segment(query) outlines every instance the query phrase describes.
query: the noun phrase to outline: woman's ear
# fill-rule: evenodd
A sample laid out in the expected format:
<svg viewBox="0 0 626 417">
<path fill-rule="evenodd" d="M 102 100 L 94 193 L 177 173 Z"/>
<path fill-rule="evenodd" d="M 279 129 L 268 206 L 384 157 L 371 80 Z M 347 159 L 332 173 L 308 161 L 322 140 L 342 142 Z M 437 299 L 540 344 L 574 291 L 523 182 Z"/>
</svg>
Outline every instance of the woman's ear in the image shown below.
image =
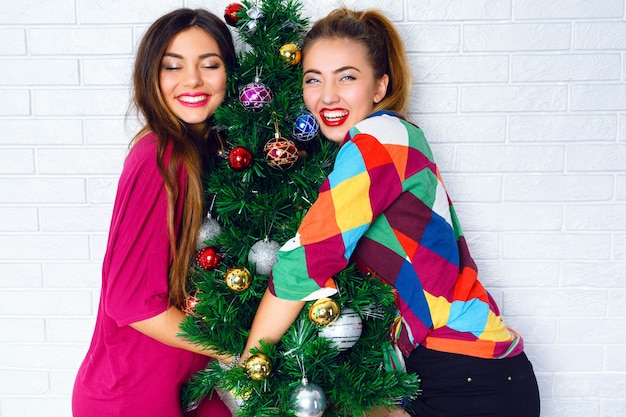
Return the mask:
<svg viewBox="0 0 626 417">
<path fill-rule="evenodd" d="M 387 89 L 389 81 L 389 77 L 388 74 L 384 74 L 377 82 L 376 91 L 374 97 L 374 103 L 377 104 L 385 97 L 387 93 Z"/>
</svg>

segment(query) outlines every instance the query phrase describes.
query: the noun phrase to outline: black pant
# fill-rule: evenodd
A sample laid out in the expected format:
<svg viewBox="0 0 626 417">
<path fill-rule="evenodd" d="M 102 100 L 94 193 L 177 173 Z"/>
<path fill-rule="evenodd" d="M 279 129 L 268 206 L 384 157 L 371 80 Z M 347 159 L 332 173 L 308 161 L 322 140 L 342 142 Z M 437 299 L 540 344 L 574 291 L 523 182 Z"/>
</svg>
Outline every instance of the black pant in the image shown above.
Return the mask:
<svg viewBox="0 0 626 417">
<path fill-rule="evenodd" d="M 414 416 L 423 417 L 538 417 L 540 408 L 538 387 L 531 363 L 524 353 L 511 358 L 501 359 L 486 359 L 434 351 L 418 346 L 406 360 L 407 369 L 416 372 L 421 380 L 421 394 L 410 403 L 412 410 L 407 410 Z"/>
</svg>

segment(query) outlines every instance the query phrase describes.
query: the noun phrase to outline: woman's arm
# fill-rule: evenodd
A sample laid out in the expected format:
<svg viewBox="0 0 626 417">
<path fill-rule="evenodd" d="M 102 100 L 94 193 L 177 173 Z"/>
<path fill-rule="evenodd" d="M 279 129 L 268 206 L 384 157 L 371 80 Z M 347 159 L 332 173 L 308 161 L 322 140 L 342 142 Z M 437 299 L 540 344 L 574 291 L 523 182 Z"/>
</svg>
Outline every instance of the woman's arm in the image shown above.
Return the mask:
<svg viewBox="0 0 626 417">
<path fill-rule="evenodd" d="M 258 341 L 262 340 L 273 343 L 277 343 L 297 318 L 305 303 L 304 301 L 293 301 L 280 299 L 275 296 L 268 290 L 266 290 L 256 313 L 250 332 L 246 346 L 242 355 L 242 360 L 248 357 L 250 348 L 255 347 L 259 347 Z"/>
<path fill-rule="evenodd" d="M 136 322 L 130 324 L 130 327 L 166 345 L 177 348 L 197 353 L 227 362 L 231 360 L 229 356 L 221 356 L 210 350 L 205 349 L 201 346 L 193 343 L 180 336 L 180 325 L 185 318 L 185 314 L 176 307 L 172 306 L 164 312 L 150 318 Z"/>
</svg>

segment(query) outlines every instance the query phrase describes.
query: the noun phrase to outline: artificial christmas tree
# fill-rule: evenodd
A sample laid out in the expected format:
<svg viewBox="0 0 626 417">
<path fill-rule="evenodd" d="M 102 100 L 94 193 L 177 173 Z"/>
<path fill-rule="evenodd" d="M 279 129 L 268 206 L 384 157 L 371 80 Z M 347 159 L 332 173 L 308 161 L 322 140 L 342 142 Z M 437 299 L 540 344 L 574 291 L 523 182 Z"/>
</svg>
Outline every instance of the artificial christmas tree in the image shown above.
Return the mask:
<svg viewBox="0 0 626 417">
<path fill-rule="evenodd" d="M 212 161 L 205 178 L 208 212 L 202 228 L 186 313 L 188 317 L 181 327 L 183 337 L 224 354 L 237 355 L 244 349 L 249 329 L 280 245 L 295 235 L 300 221 L 317 196 L 318 188 L 331 169 L 337 147 L 330 141 L 318 139 L 316 118 L 304 110 L 301 96 L 300 51 L 298 45 L 308 24 L 300 15 L 301 4 L 293 0 L 266 0 L 259 4 L 248 1 L 230 4 L 225 11 L 225 21 L 236 29 L 245 49 L 239 55 L 240 65 L 229 78 L 230 98 L 216 111 L 215 124 L 224 132 L 221 156 Z M 391 288 L 374 277 L 359 275 L 352 266 L 335 276 L 339 294 L 309 303 L 278 345 L 263 344 L 243 366 L 225 366 L 215 360 L 183 388 L 183 407 L 192 408 L 215 387 L 238 416 L 321 416 L 360 415 L 372 408 L 394 404 L 417 394 L 418 376 L 393 369 L 396 355 L 388 336 L 397 315 Z"/>
</svg>

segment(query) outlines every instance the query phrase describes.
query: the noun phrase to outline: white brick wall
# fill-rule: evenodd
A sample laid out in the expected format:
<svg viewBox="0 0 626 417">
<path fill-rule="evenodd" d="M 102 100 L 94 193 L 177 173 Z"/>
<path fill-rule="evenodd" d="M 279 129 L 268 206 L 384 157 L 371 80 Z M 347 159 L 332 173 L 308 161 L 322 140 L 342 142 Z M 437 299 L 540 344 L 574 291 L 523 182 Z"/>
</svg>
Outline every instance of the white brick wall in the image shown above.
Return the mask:
<svg viewBox="0 0 626 417">
<path fill-rule="evenodd" d="M 624 0 L 408 0 L 402 1 L 348 0 L 347 6 L 383 8 L 396 22 L 406 41 L 415 83 L 410 116 L 423 127 L 432 144 L 487 286 L 499 302 L 508 322 L 525 336 L 527 350 L 539 377 L 544 417 L 616 417 L 626 415 L 626 130 L 626 13 Z M 128 83 L 135 45 L 149 22 L 172 8 L 205 6 L 220 14 L 231 1 L 167 0 L 55 0 L 2 0 L 0 7 L 0 417 L 69 417 L 72 380 L 90 339 L 97 303 L 101 263 L 115 187 L 127 145 L 137 123 L 124 120 L 129 98 Z M 304 0 L 303 14 L 314 20 L 338 4 L 337 0 Z"/>
</svg>

